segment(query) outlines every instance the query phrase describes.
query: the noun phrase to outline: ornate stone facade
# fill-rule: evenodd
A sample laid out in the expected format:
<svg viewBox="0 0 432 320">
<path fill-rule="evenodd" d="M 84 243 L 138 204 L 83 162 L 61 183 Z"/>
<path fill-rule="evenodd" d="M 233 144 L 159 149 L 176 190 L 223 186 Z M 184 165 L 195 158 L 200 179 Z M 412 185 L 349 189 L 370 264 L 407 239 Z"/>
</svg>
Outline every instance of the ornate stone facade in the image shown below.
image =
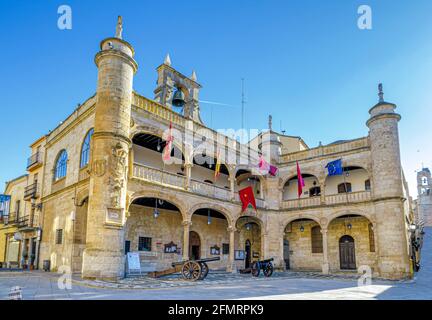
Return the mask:
<svg viewBox="0 0 432 320">
<path fill-rule="evenodd" d="M 147 99 L 132 90 L 133 78 L 137 69 L 133 46 L 121 39 L 123 24 L 117 27 L 117 36 L 103 40 L 95 61 L 99 71 L 97 93 L 78 108 L 74 113 L 46 137 L 42 200 L 43 204 L 43 231 L 39 263 L 50 259 L 53 271 L 65 264 L 86 278 L 113 279 L 125 276 L 125 251 L 136 251 L 140 253 L 143 271 L 161 270 L 174 261 L 214 255 L 217 251 L 222 259 L 213 266 L 231 271 L 247 267 L 257 259 L 273 258 L 278 269 L 317 270 L 328 273 L 350 270 L 354 273 L 361 266 L 370 266 L 374 275 L 394 279 L 411 277 L 409 225 L 414 218 L 401 167 L 398 134 L 399 115 L 394 111 L 395 105 L 381 101 L 370 110 L 369 136 L 309 149 L 300 137 L 289 137 L 270 130 L 252 142 L 259 150 L 243 145 L 231 137 L 218 135 L 204 125 L 199 117 L 198 92 L 200 87 L 194 74 L 190 79 L 174 69 L 169 58 L 158 69 L 158 86 L 155 91 L 157 101 Z M 166 146 L 166 131 L 171 125 L 174 131 L 174 153 L 178 163 L 164 164 L 161 154 Z M 257 210 L 249 209 L 242 213 L 238 190 L 252 186 L 256 198 Z M 257 174 L 258 152 L 264 153 L 279 170 L 275 177 Z M 173 87 L 186 91 L 185 115 L 175 112 L 171 105 Z M 199 155 L 208 160 L 216 160 L 221 149 L 235 160 L 222 163 L 219 178 L 214 178 L 215 162 L 199 163 Z M 68 150 L 67 175 L 59 180 L 54 179 L 60 150 Z M 83 142 L 90 128 L 94 128 L 89 163 L 82 165 Z M 325 167 L 329 161 L 343 159 L 343 176 L 328 176 Z M 300 198 L 296 193 L 297 176 L 296 165 L 298 161 L 306 186 Z M 198 150 L 203 141 L 211 145 L 219 144 L 219 151 L 204 153 Z M 178 247 L 175 252 L 164 252 L 166 244 Z M 188 141 L 187 132 L 194 132 L 193 142 Z M 59 242 L 57 230 L 62 230 L 63 239 Z"/>
</svg>

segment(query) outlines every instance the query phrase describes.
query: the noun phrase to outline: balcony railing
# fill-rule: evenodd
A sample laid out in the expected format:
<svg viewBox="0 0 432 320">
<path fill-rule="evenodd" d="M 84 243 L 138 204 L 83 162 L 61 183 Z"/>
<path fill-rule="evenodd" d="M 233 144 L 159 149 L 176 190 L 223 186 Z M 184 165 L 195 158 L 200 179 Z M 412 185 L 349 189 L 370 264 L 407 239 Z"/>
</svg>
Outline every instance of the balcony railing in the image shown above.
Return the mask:
<svg viewBox="0 0 432 320">
<path fill-rule="evenodd" d="M 40 152 L 36 152 L 36 153 L 32 155 L 32 156 L 28 158 L 27 166 L 27 170 L 28 169 L 38 164 L 42 164 L 43 156 L 44 155 Z"/>
<path fill-rule="evenodd" d="M 356 202 L 360 202 L 367 201 L 371 199 L 371 192 L 369 191 L 361 191 L 359 192 L 354 192 L 344 193 L 332 195 L 327 195 L 326 198 L 326 203 L 327 205 L 343 203 L 352 202 L 352 203 Z"/>
<path fill-rule="evenodd" d="M 171 187 L 184 189 L 186 185 L 186 178 L 183 176 L 171 173 L 165 172 L 155 168 L 152 168 L 138 164 L 134 164 L 133 173 L 134 177 L 148 181 L 154 183 L 162 185 L 168 185 Z"/>
<path fill-rule="evenodd" d="M 190 188 L 192 192 L 206 196 L 219 199 L 226 200 L 231 200 L 231 191 L 228 189 L 223 188 L 212 184 L 199 181 L 192 179 L 191 178 Z"/>
<path fill-rule="evenodd" d="M 282 205 L 282 209 L 292 209 L 301 208 L 314 207 L 324 205 L 344 204 L 362 202 L 371 200 L 371 191 L 361 191 L 359 192 L 354 192 L 331 195 L 325 196 L 325 202 L 322 201 L 320 196 L 283 201 Z"/>
<path fill-rule="evenodd" d="M 317 206 L 321 205 L 321 200 L 319 196 L 315 196 L 317 197 L 301 198 L 302 199 L 289 200 L 283 201 L 282 205 L 282 209 L 289 209 L 300 208 Z"/>
<path fill-rule="evenodd" d="M 323 156 L 345 152 L 353 150 L 364 149 L 369 147 L 369 137 L 364 137 L 358 139 L 336 144 L 318 147 L 310 149 L 281 155 L 280 158 L 280 162 L 284 163 L 303 160 Z"/>
<path fill-rule="evenodd" d="M 24 199 L 37 198 L 38 194 L 38 185 L 37 183 L 33 183 L 25 188 L 24 193 Z"/>
</svg>

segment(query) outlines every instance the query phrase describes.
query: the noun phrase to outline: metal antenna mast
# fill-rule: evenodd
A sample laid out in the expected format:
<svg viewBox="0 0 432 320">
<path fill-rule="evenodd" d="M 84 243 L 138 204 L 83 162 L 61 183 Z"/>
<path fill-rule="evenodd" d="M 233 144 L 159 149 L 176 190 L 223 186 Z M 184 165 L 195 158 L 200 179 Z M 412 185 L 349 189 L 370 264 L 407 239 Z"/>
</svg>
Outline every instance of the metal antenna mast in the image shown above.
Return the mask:
<svg viewBox="0 0 432 320">
<path fill-rule="evenodd" d="M 245 129 L 244 122 L 244 106 L 245 102 L 244 97 L 244 78 L 241 79 L 242 83 L 242 87 L 241 100 L 241 129 L 243 130 Z M 244 139 L 244 135 L 242 133 L 242 139 Z"/>
</svg>

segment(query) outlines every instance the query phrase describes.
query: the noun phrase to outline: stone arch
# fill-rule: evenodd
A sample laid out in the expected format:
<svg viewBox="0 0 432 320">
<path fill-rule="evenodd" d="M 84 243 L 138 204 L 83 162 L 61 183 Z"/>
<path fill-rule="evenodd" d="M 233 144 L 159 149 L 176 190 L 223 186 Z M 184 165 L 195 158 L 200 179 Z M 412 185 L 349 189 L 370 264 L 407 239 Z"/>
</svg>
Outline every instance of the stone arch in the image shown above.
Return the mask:
<svg viewBox="0 0 432 320">
<path fill-rule="evenodd" d="M 186 203 L 184 203 L 174 196 L 172 192 L 146 190 L 148 191 L 142 191 L 133 193 L 130 197 L 127 206 L 128 210 L 132 203 L 136 200 L 140 198 L 156 198 L 164 200 L 176 206 L 179 210 L 182 216 L 183 221 L 190 221 L 187 212 L 188 212 Z"/>
<path fill-rule="evenodd" d="M 82 206 L 85 200 L 87 200 L 89 197 L 89 188 L 87 187 L 77 192 L 74 198 L 75 198 L 74 201 L 75 205 L 80 206 Z"/>
<path fill-rule="evenodd" d="M 246 224 L 247 224 L 247 222 L 241 225 L 241 226 L 238 224 L 240 219 L 246 218 L 251 220 L 251 222 L 254 222 L 258 224 L 262 233 L 266 231 L 265 224 L 263 220 L 256 216 L 250 215 L 241 215 L 243 216 L 239 216 L 235 221 L 234 227 L 239 230 L 240 228 Z"/>
<path fill-rule="evenodd" d="M 163 134 L 167 128 L 163 128 L 154 126 L 138 126 L 132 130 L 131 131 L 130 136 L 130 140 L 132 141 L 134 137 L 140 134 L 149 134 L 158 137 L 163 140 Z M 186 144 L 180 143 L 177 141 L 180 139 L 174 139 L 173 141 L 173 145 L 178 149 L 179 149 L 182 154 L 184 158 L 185 164 L 190 162 L 190 153 Z M 181 141 L 184 141 L 183 136 L 182 137 Z"/>
<path fill-rule="evenodd" d="M 316 216 L 309 214 L 297 214 L 292 216 L 282 221 L 281 225 L 281 229 L 284 231 L 288 225 L 289 224 L 294 221 L 299 220 L 305 219 L 314 221 L 315 222 L 322 228 L 322 223 L 321 218 L 320 220 L 318 216 Z M 283 225 L 283 230 L 282 228 Z"/>
<path fill-rule="evenodd" d="M 295 169 L 295 172 L 293 171 L 288 174 L 284 175 L 284 177 L 281 177 L 280 182 L 280 186 L 279 184 L 280 190 L 283 190 L 287 182 L 292 179 L 297 177 L 297 173 Z M 312 171 L 306 170 L 308 171 L 302 172 L 302 176 L 305 175 L 310 175 L 316 178 L 318 182 L 318 184 L 319 186 L 322 182 L 322 177 L 321 177 Z"/>
<path fill-rule="evenodd" d="M 375 226 L 375 220 L 373 215 L 360 210 L 340 210 L 326 217 L 327 222 L 323 226 L 324 229 L 328 229 L 328 226 L 336 219 L 340 217 L 347 216 L 360 216 L 365 218 L 371 223 Z"/>
<path fill-rule="evenodd" d="M 197 210 L 202 209 L 211 209 L 216 211 L 222 214 L 226 219 L 228 223 L 228 227 L 232 227 L 234 222 L 234 219 L 231 213 L 221 205 L 212 203 L 206 203 L 199 203 L 190 208 L 188 212 L 189 221 L 191 221 L 193 215 Z"/>
</svg>

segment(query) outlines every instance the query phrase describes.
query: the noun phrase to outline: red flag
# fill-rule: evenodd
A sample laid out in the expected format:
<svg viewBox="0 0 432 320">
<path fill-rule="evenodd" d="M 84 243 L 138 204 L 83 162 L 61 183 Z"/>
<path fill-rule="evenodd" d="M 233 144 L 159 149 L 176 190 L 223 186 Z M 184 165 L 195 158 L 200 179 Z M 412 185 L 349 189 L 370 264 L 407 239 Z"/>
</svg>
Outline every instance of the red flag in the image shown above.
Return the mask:
<svg viewBox="0 0 432 320">
<path fill-rule="evenodd" d="M 171 151 L 174 138 L 172 134 L 172 122 L 170 122 L 170 124 L 168 136 L 166 141 L 167 141 L 165 148 L 163 152 L 163 161 L 165 162 L 170 160 L 171 158 Z"/>
<path fill-rule="evenodd" d="M 301 197 L 303 190 L 304 185 L 305 187 L 305 183 L 301 173 L 301 171 L 297 160 L 297 172 L 298 190 L 298 196 L 300 199 L 300 195 Z"/>
<path fill-rule="evenodd" d="M 242 212 L 247 208 L 250 203 L 256 211 L 256 204 L 254 195 L 253 190 L 251 186 L 250 186 L 238 191 L 240 192 L 239 193 L 240 199 L 242 203 Z"/>
</svg>

